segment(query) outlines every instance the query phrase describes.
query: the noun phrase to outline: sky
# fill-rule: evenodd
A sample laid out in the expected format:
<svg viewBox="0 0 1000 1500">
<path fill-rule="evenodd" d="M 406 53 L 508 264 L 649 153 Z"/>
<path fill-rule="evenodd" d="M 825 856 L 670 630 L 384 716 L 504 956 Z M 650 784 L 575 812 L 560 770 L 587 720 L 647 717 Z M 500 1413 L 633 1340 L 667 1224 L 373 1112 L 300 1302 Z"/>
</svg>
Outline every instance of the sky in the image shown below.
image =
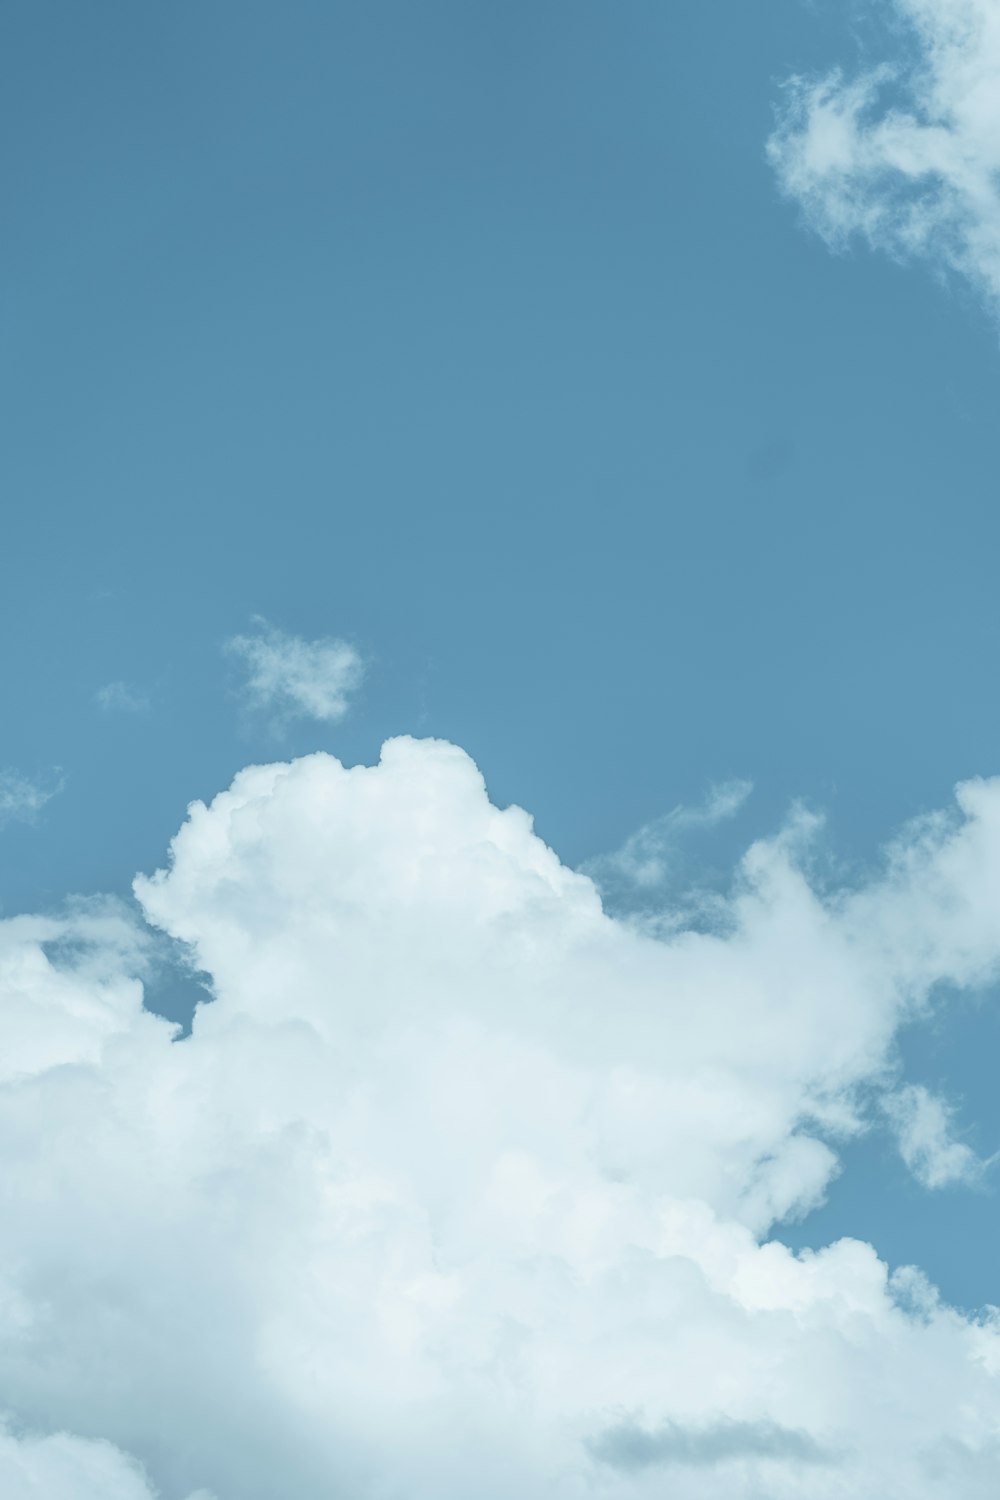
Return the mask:
<svg viewBox="0 0 1000 1500">
<path fill-rule="evenodd" d="M 994 1494 L 998 1459 L 1000 844 L 997 553 L 1000 542 L 1000 12 L 993 0 L 769 0 L 766 5 L 563 0 L 124 4 L 12 3 L 0 9 L 1 700 L 0 704 L 0 1489 L 12 1500 L 397 1500 L 536 1497 L 973 1500 Z"/>
</svg>

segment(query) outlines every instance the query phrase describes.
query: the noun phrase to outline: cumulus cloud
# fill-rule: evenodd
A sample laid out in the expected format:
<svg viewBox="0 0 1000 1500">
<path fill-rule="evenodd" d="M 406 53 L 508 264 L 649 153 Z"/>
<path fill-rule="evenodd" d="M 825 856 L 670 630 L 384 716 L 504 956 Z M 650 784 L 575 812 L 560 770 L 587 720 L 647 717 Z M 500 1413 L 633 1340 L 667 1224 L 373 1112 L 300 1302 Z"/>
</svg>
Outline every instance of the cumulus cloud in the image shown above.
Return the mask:
<svg viewBox="0 0 1000 1500">
<path fill-rule="evenodd" d="M 299 716 L 333 723 L 343 718 L 348 710 L 350 696 L 360 685 L 364 672 L 363 663 L 356 649 L 346 641 L 334 638 L 311 640 L 284 633 L 258 617 L 253 633 L 232 637 L 227 643 L 227 651 L 241 659 L 247 669 L 246 696 L 252 707 L 270 712 L 279 723 Z"/>
<path fill-rule="evenodd" d="M 62 789 L 62 781 L 47 787 L 36 781 L 28 779 L 9 769 L 0 769 L 0 828 L 11 821 L 32 821 L 46 804 Z"/>
<path fill-rule="evenodd" d="M 751 847 L 718 928 L 657 939 L 606 915 L 592 881 L 562 865 L 518 808 L 494 808 L 475 765 L 453 745 L 390 740 L 377 766 L 346 768 L 328 755 L 247 769 L 209 805 L 193 804 L 162 871 L 135 884 L 146 919 L 187 949 L 214 989 L 186 1039 L 141 1005 L 145 938 L 113 907 L 0 924 L 0 994 L 5 1024 L 0 1100 L 0 1382 L 13 1433 L 74 1434 L 73 1444 L 109 1444 L 161 1500 L 208 1491 L 219 1500 L 324 1500 L 331 1494 L 415 1500 L 653 1499 L 668 1479 L 672 1500 L 992 1499 L 1000 1450 L 1000 1324 L 947 1309 L 914 1273 L 890 1275 L 872 1247 L 850 1239 L 798 1256 L 780 1242 L 780 1221 L 820 1198 L 873 1080 L 883 1079 L 899 1023 L 920 1013 L 935 987 L 987 984 L 1000 967 L 1000 782 L 963 784 L 954 810 L 906 829 L 867 885 L 819 894 L 803 873 L 802 830 Z"/>
<path fill-rule="evenodd" d="M 102 709 L 113 712 L 122 712 L 130 714 L 142 714 L 148 712 L 150 705 L 149 698 L 125 681 L 116 680 L 101 687 L 95 695 L 95 700 Z"/>
<path fill-rule="evenodd" d="M 898 58 L 850 76 L 839 70 L 816 77 L 790 80 L 769 152 L 783 190 L 802 205 L 807 221 L 833 246 L 843 246 L 856 236 L 898 258 L 922 258 L 938 269 L 963 275 L 1000 316 L 1000 10 L 994 0 L 885 0 L 880 8 L 897 22 Z"/>
<path fill-rule="evenodd" d="M 980 1179 L 987 1164 L 966 1144 L 954 1138 L 953 1112 L 945 1102 L 921 1085 L 908 1085 L 884 1099 L 884 1106 L 895 1132 L 903 1161 L 916 1178 L 927 1188 L 934 1189 L 958 1183 L 973 1183 Z"/>
</svg>

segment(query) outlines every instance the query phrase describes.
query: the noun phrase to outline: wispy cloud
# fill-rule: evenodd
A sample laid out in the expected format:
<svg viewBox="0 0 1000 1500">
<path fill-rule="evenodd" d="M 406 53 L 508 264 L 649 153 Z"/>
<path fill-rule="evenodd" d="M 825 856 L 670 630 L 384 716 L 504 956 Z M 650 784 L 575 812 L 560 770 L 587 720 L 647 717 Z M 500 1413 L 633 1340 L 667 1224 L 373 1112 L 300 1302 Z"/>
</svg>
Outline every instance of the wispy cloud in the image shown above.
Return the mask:
<svg viewBox="0 0 1000 1500">
<path fill-rule="evenodd" d="M 12 821 L 31 822 L 48 802 L 62 790 L 64 783 L 62 778 L 47 786 L 27 778 L 10 769 L 0 769 L 0 828 Z"/>
<path fill-rule="evenodd" d="M 769 153 L 783 191 L 801 205 L 808 223 L 833 247 L 843 247 L 855 237 L 899 259 L 923 258 L 940 271 L 963 275 L 1000 318 L 1000 9 L 995 0 L 885 0 L 872 8 L 893 22 L 898 56 L 848 77 L 840 69 L 815 78 L 794 77 L 787 83 Z"/>
<path fill-rule="evenodd" d="M 227 651 L 241 660 L 248 671 L 244 691 L 251 707 L 271 713 L 277 723 L 298 717 L 334 722 L 343 718 L 348 711 L 350 695 L 360 686 L 364 673 L 363 661 L 354 646 L 339 638 L 308 639 L 285 633 L 257 616 L 252 633 L 235 636 L 226 643 Z"/>
<path fill-rule="evenodd" d="M 915 1178 L 925 1187 L 932 1189 L 963 1183 L 968 1184 L 978 1181 L 989 1163 L 984 1161 L 966 1144 L 956 1139 L 954 1128 L 954 1111 L 947 1103 L 921 1085 L 907 1085 L 884 1100 L 884 1107 L 896 1137 L 902 1159 Z"/>
<path fill-rule="evenodd" d="M 108 712 L 122 712 L 130 714 L 143 714 L 149 711 L 150 701 L 148 697 L 129 684 L 119 679 L 102 686 L 95 695 L 95 700 L 102 709 Z"/>
<path fill-rule="evenodd" d="M 736 815 L 752 792 L 752 782 L 740 779 L 732 779 L 712 787 L 703 803 L 695 806 L 679 806 L 661 817 L 646 824 L 632 834 L 619 849 L 592 859 L 584 866 L 585 872 L 601 886 L 624 885 L 648 892 L 663 883 L 672 868 L 681 836 L 687 831 L 712 828 Z"/>
</svg>

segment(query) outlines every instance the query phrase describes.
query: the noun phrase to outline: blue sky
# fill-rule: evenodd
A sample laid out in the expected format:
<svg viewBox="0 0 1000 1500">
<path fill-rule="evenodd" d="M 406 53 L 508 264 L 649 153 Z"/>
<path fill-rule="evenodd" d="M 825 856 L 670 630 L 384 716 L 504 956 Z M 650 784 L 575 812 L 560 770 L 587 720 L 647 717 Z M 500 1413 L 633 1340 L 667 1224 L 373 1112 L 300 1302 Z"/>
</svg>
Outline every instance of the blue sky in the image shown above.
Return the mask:
<svg viewBox="0 0 1000 1500">
<path fill-rule="evenodd" d="M 729 774 L 751 777 L 762 829 L 797 795 L 823 804 L 848 852 L 866 852 L 903 818 L 944 799 L 956 778 L 991 769 L 998 710 L 986 684 L 998 637 L 992 585 L 998 365 L 993 327 L 961 300 L 862 252 L 832 259 L 780 198 L 763 152 L 782 75 L 855 53 L 838 17 L 784 4 L 725 7 L 725 46 L 716 15 L 696 6 L 631 5 L 611 26 L 604 6 L 390 6 L 352 15 L 341 6 L 175 8 L 161 16 L 17 6 L 5 17 L 5 549 L 4 760 L 34 776 L 62 766 L 67 790 L 43 827 L 19 837 L 3 881 L 7 910 L 76 888 L 117 888 L 158 857 L 190 797 L 214 792 L 245 759 L 273 752 L 234 713 L 219 645 L 258 612 L 303 635 L 349 634 L 373 660 L 361 709 L 331 740 L 348 758 L 367 754 L 387 732 L 413 729 L 452 736 L 478 757 L 498 798 L 531 807 L 545 836 L 572 862 L 618 843 L 636 826 Z M 115 679 L 134 683 L 152 702 L 141 723 L 95 709 L 94 692 Z M 308 727 L 288 751 L 332 742 Z"/>
<path fill-rule="evenodd" d="M 741 853 L 804 805 L 828 818 L 812 874 L 819 890 L 863 886 L 883 844 L 911 819 L 948 805 L 956 782 L 997 771 L 999 356 L 990 233 L 939 198 L 934 236 L 904 218 L 913 176 L 891 210 L 864 110 L 857 158 L 833 184 L 814 145 L 828 123 L 823 95 L 800 94 L 796 125 L 787 80 L 893 61 L 940 54 L 936 16 L 982 19 L 978 0 L 863 5 L 598 3 L 231 3 L 82 7 L 53 3 L 8 6 L 0 20 L 4 416 L 0 769 L 52 798 L 0 829 L 0 916 L 57 912 L 71 895 L 129 897 L 134 874 L 159 868 L 192 800 L 214 798 L 242 767 L 327 750 L 349 765 L 373 762 L 388 735 L 434 736 L 464 747 L 483 773 L 494 804 L 523 806 L 566 867 L 595 869 L 638 830 L 738 779 L 753 787 L 728 818 L 671 824 L 669 871 L 651 896 L 618 898 L 648 915 L 697 885 L 724 892 Z M 779 1230 L 793 1250 L 855 1235 L 895 1267 L 915 1261 L 960 1308 L 997 1300 L 995 1174 L 930 1190 L 905 1170 L 888 1127 L 848 1141 L 822 1207 Z M 935 979 L 930 1025 L 902 1020 L 885 1065 L 951 1103 L 957 1135 L 986 1159 L 1000 1146 L 995 1019 L 986 971 L 961 999 Z M 361 665 L 344 715 L 273 714 L 247 697 L 247 657 L 226 642 L 269 638 L 350 642 Z M 159 969 L 147 981 L 150 1003 L 175 1016 L 191 1009 L 191 981 Z M 55 1425 L 93 1437 L 99 1426 L 61 1415 Z"/>
</svg>

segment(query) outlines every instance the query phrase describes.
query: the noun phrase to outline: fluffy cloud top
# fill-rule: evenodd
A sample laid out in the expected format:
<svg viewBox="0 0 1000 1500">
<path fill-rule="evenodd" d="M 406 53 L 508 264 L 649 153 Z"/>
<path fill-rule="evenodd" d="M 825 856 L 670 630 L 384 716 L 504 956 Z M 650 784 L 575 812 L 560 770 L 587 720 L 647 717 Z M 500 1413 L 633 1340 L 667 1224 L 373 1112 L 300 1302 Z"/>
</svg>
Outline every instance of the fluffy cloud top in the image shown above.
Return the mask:
<svg viewBox="0 0 1000 1500">
<path fill-rule="evenodd" d="M 105 1441 L 87 1441 L 62 1433 L 40 1437 L 33 1435 L 17 1437 L 0 1429 L 0 1491 L 6 1500 L 156 1500 L 139 1465 Z M 188 1500 L 212 1500 L 211 1495 L 191 1495 Z"/>
<path fill-rule="evenodd" d="M 294 717 L 306 717 L 328 722 L 338 721 L 347 713 L 351 693 L 361 684 L 364 664 L 355 648 L 343 640 L 328 637 L 312 641 L 284 633 L 258 618 L 253 633 L 234 637 L 227 642 L 227 650 L 242 659 L 247 669 L 246 694 L 253 707 L 271 712 L 279 721 Z"/>
<path fill-rule="evenodd" d="M 885 7 L 904 28 L 904 59 L 848 78 L 840 70 L 815 79 L 793 78 L 769 151 L 784 190 L 800 202 L 811 225 L 835 247 L 858 235 L 896 257 L 920 257 L 964 276 L 1000 316 L 1000 9 L 994 0 L 885 0 Z"/>
<path fill-rule="evenodd" d="M 104 1495 L 175 1500 L 208 1491 L 219 1500 L 327 1499 L 444 1500 L 573 1497 L 769 1500 L 992 1500 L 1000 1448 L 1000 1326 L 943 1307 L 916 1271 L 889 1273 L 870 1246 L 849 1240 L 797 1257 L 771 1235 L 780 1219 L 817 1201 L 836 1166 L 836 1139 L 858 1128 L 859 1090 L 886 1075 L 895 1029 L 925 1006 L 932 986 L 986 983 L 1000 965 L 1000 782 L 964 784 L 955 810 L 909 828 L 869 885 L 820 896 L 802 873 L 802 830 L 752 847 L 717 930 L 656 939 L 607 916 L 589 879 L 562 866 L 519 809 L 492 807 L 475 765 L 450 744 L 393 740 L 376 767 L 345 768 L 328 755 L 246 770 L 210 806 L 194 803 L 165 870 L 135 887 L 147 916 L 212 976 L 214 994 L 183 1041 L 141 1005 L 142 946 L 110 908 L 0 925 L 4 1041 L 0 1107 L 0 1387 L 11 1425 L 0 1465 L 66 1461 L 42 1491 L 58 1500 L 90 1500 L 88 1465 L 108 1465 Z"/>
</svg>

